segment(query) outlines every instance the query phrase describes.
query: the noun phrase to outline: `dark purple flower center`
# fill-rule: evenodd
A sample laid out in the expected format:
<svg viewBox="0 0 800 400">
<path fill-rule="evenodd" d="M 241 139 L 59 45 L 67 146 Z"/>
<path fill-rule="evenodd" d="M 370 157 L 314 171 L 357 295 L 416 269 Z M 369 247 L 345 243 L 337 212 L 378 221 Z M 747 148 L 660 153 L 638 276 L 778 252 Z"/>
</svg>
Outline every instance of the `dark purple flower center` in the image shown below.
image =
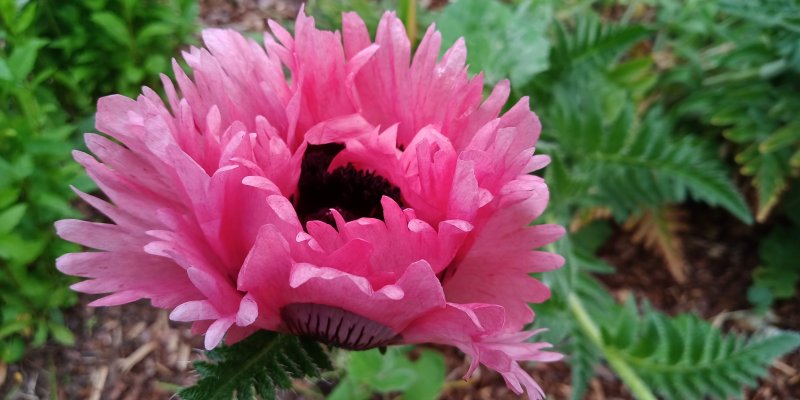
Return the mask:
<svg viewBox="0 0 800 400">
<path fill-rule="evenodd" d="M 398 334 L 384 325 L 338 307 L 309 303 L 292 303 L 281 308 L 280 313 L 285 324 L 291 333 L 301 336 L 307 336 L 329 345 L 351 350 L 362 350 L 389 345 L 397 341 Z"/>
<path fill-rule="evenodd" d="M 364 217 L 383 219 L 383 212 L 380 202 L 382 196 L 388 196 L 402 206 L 400 190 L 384 178 L 369 171 L 356 169 L 352 164 L 328 172 L 328 167 L 335 156 L 344 149 L 343 145 L 335 143 L 320 145 L 309 145 L 302 161 L 297 193 L 294 203 L 299 218 L 303 224 L 310 220 L 319 220 L 334 226 L 334 220 L 329 210 L 335 209 L 348 221 Z"/>
</svg>

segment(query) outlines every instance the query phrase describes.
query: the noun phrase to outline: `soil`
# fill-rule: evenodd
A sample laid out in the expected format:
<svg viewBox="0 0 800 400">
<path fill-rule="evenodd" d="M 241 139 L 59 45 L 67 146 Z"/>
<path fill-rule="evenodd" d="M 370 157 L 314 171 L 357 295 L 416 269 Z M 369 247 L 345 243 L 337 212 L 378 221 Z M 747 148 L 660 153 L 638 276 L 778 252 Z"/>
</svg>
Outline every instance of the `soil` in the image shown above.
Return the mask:
<svg viewBox="0 0 800 400">
<path fill-rule="evenodd" d="M 94 309 L 85 306 L 91 299 L 83 296 L 79 305 L 66 312 L 66 322 L 77 338 L 76 346 L 68 348 L 52 344 L 31 352 L 18 364 L 7 366 L 0 364 L 0 394 L 7 400 L 32 399 L 146 400 L 171 398 L 178 387 L 190 384 L 196 379 L 189 364 L 202 357 L 202 339 L 190 334 L 188 326 L 169 322 L 166 311 L 154 309 L 148 303 L 139 302 L 119 307 Z M 685 284 L 675 282 L 661 258 L 641 245 L 633 243 L 631 234 L 618 226 L 612 237 L 600 250 L 599 255 L 617 268 L 617 273 L 599 277 L 619 299 L 632 295 L 649 301 L 658 309 L 668 313 L 694 312 L 733 331 L 750 332 L 765 320 L 749 318 L 746 291 L 751 283 L 751 273 L 758 263 L 757 242 L 768 228 L 764 226 L 745 226 L 724 211 L 697 204 L 685 207 L 687 227 L 681 237 L 689 267 Z M 264 30 L 266 18 L 286 19 L 295 17 L 301 2 L 292 0 L 201 0 L 201 17 L 205 26 L 221 26 L 250 31 Z M 469 382 L 461 379 L 468 366 L 462 354 L 451 348 L 437 348 L 445 354 L 449 373 L 442 399 L 487 400 L 519 399 L 506 386 L 498 374 L 480 368 Z M 800 399 L 800 350 L 774 363 L 769 376 L 761 380 L 758 387 L 745 393 L 747 399 Z M 526 366 L 551 399 L 566 399 L 571 394 L 569 366 L 563 362 Z M 604 400 L 632 398 L 625 388 L 606 367 L 600 366 L 585 398 Z M 783 329 L 800 330 L 800 300 L 777 302 L 767 323 Z M 304 394 L 309 384 L 298 382 L 296 391 L 284 393 L 279 397 L 286 399 L 314 399 Z M 430 4 L 440 7 L 443 1 L 436 0 Z"/>
</svg>

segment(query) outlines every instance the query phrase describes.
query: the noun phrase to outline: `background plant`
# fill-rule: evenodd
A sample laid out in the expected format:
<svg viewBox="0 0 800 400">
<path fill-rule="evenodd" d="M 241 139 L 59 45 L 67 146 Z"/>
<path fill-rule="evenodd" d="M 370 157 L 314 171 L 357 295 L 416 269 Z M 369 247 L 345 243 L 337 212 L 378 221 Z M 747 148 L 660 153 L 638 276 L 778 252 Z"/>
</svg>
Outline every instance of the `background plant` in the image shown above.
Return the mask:
<svg viewBox="0 0 800 400">
<path fill-rule="evenodd" d="M 22 356 L 27 346 L 40 346 L 50 337 L 67 346 L 74 341 L 73 335 L 63 324 L 62 309 L 75 303 L 76 295 L 68 289 L 69 280 L 53 268 L 55 256 L 77 250 L 76 246 L 56 239 L 52 226 L 54 220 L 80 216 L 81 212 L 73 207 L 71 185 L 87 192 L 95 188 L 71 157 L 71 149 L 82 147 L 81 133 L 93 130 L 94 102 L 98 96 L 118 92 L 135 95 L 140 85 L 157 79 L 157 72 L 168 70 L 169 60 L 181 45 L 192 42 L 196 23 L 196 3 L 184 0 L 122 1 L 82 0 L 69 2 L 0 0 L 0 125 L 0 266 L 0 360 L 13 363 Z"/>
<path fill-rule="evenodd" d="M 770 78 L 789 73 L 790 45 L 773 45 L 794 34 L 789 23 L 797 14 L 766 19 L 767 12 L 746 13 L 760 5 L 744 6 L 745 2 L 604 2 L 576 1 L 556 9 L 551 31 L 541 33 L 537 40 L 551 43 L 547 60 L 533 59 L 531 63 L 548 67 L 516 78 L 514 96 L 529 96 L 545 126 L 538 150 L 553 156 L 545 175 L 552 191 L 548 219 L 571 227 L 573 234 L 557 243 L 557 252 L 566 256 L 567 266 L 545 277 L 555 287 L 551 301 L 537 307 L 537 325 L 551 328 L 547 338 L 559 344 L 568 355 L 572 373 L 572 398 L 581 399 L 598 363 L 606 362 L 637 398 L 684 398 L 741 396 L 741 386 L 754 385 L 772 359 L 800 346 L 800 334 L 767 328 L 750 338 L 724 333 L 694 315 L 668 316 L 631 299 L 621 306 L 595 277 L 597 273 L 613 273 L 614 268 L 593 255 L 609 234 L 608 226 L 596 219 L 612 218 L 637 231 L 635 235 L 663 255 L 676 281 L 685 280 L 686 261 L 682 255 L 678 232 L 683 222 L 673 208 L 691 199 L 722 207 L 747 224 L 753 222 L 747 201 L 734 183 L 729 161 L 717 149 L 726 147 L 717 135 L 723 127 L 743 126 L 758 126 L 760 134 L 739 142 L 758 148 L 758 162 L 775 164 L 773 171 L 763 171 L 764 177 L 789 185 L 790 156 L 798 142 L 790 140 L 785 121 L 775 117 L 768 125 L 758 125 L 762 119 L 781 115 L 773 97 L 743 96 L 738 90 L 742 79 L 783 100 L 778 104 L 790 104 L 798 99 L 797 94 L 772 89 Z M 768 266 L 757 271 L 756 287 L 770 287 L 783 298 L 793 295 L 796 280 L 777 287 L 761 276 L 787 276 L 788 231 L 778 228 L 762 245 L 762 257 Z M 697 70 L 699 61 L 688 57 L 699 49 L 709 49 L 751 34 L 742 46 L 774 50 L 749 53 L 747 64 L 734 57 L 718 60 L 715 69 Z M 472 19 L 463 15 L 482 1 L 461 0 L 443 10 L 444 31 L 453 37 L 472 34 Z M 756 172 L 755 185 L 761 192 L 756 210 L 762 221 L 779 190 L 766 191 Z M 509 16 L 519 10 L 554 7 L 556 2 L 520 2 L 514 5 L 493 4 L 497 7 L 507 7 Z M 473 66 L 493 62 L 492 53 L 470 47 L 468 62 Z M 485 36 L 502 37 L 508 20 L 483 24 Z M 752 67 L 763 72 L 764 60 L 779 61 L 769 76 L 752 72 Z M 764 2 L 764 8 L 790 10 L 788 2 Z M 698 120 L 697 116 L 722 115 L 723 109 L 730 120 Z M 504 56 L 528 53 L 511 48 Z M 697 113 L 698 103 L 711 108 Z M 741 152 L 735 161 L 747 165 Z M 528 14 L 527 21 L 536 21 L 536 14 Z M 470 17 L 487 22 L 480 13 Z M 748 117 L 763 110 L 758 120 Z M 697 81 L 714 88 L 697 87 Z M 710 29 L 721 36 L 707 36 Z"/>
</svg>

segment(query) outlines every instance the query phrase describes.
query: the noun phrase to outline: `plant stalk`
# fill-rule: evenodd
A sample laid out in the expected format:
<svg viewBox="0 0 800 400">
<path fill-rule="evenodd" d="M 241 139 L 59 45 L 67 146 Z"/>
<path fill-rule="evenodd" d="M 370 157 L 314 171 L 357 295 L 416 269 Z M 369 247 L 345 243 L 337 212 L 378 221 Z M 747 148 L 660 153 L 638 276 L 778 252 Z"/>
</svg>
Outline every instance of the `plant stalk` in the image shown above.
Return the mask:
<svg viewBox="0 0 800 400">
<path fill-rule="evenodd" d="M 652 392 L 636 373 L 631 366 L 627 364 L 616 350 L 605 346 L 601 336 L 600 330 L 588 314 L 580 300 L 573 292 L 568 297 L 568 301 L 570 309 L 576 319 L 580 328 L 595 345 L 601 351 L 611 367 L 629 389 L 635 398 L 642 400 L 658 400 Z"/>
<path fill-rule="evenodd" d="M 416 12 L 417 4 L 417 0 L 407 0 L 407 6 L 405 12 L 405 27 L 412 47 L 415 45 L 418 33 L 417 30 Z"/>
</svg>

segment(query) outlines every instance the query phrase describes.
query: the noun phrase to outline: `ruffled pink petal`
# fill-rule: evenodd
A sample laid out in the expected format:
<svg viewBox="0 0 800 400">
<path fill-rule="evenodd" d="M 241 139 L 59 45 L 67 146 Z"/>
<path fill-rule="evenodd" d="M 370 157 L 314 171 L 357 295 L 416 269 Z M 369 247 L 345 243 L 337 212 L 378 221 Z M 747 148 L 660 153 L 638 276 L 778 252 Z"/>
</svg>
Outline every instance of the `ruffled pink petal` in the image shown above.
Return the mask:
<svg viewBox="0 0 800 400">
<path fill-rule="evenodd" d="M 91 222 L 79 220 L 62 220 L 55 223 L 56 233 L 63 239 L 91 248 L 108 251 L 142 248 L 150 239 L 142 233 L 136 233 L 128 231 L 119 225 Z"/>
<path fill-rule="evenodd" d="M 468 222 L 461 220 L 447 220 L 440 222 L 436 228 L 401 209 L 393 199 L 384 196 L 381 202 L 385 221 L 364 218 L 356 221 L 345 222 L 338 213 L 334 214 L 339 232 L 344 241 L 360 239 L 372 245 L 371 262 L 373 270 L 390 272 L 399 277 L 410 264 L 419 260 L 426 260 L 437 274 L 450 264 L 474 227 Z"/>
<path fill-rule="evenodd" d="M 534 343 L 524 341 L 534 333 L 521 334 L 515 333 L 505 325 L 504 311 L 502 307 L 489 304 L 460 304 L 448 303 L 446 308 L 435 310 L 415 321 L 402 333 L 405 341 L 409 343 L 423 343 L 430 342 L 456 346 L 473 359 L 465 379 L 471 375 L 479 363 L 484 365 L 500 373 L 509 387 L 518 394 L 527 392 L 529 399 L 542 399 L 544 395 L 541 389 L 531 376 L 522 369 L 518 362 L 527 361 L 549 362 L 560 360 L 562 355 L 542 350 L 551 346 L 546 343 Z"/>
<path fill-rule="evenodd" d="M 443 307 L 445 300 L 437 279 L 427 262 L 419 261 L 410 265 L 403 275 L 392 285 L 387 285 L 377 290 L 373 289 L 367 280 L 356 276 L 345 274 L 333 269 L 315 267 L 309 264 L 298 264 L 291 270 L 290 285 L 293 289 L 289 294 L 289 302 L 303 302 L 336 306 L 382 324 L 400 333 L 410 321 L 426 311 Z"/>
<path fill-rule="evenodd" d="M 166 259 L 130 250 L 117 250 L 119 251 L 74 253 L 63 255 L 56 260 L 56 266 L 61 272 L 90 279 L 75 284 L 71 287 L 77 291 L 94 294 L 124 292 L 126 296 L 109 298 L 97 304 L 121 304 L 145 298 L 150 300 L 157 307 L 170 308 L 190 299 L 195 299 L 201 296 L 186 276 L 182 268 Z"/>
</svg>

